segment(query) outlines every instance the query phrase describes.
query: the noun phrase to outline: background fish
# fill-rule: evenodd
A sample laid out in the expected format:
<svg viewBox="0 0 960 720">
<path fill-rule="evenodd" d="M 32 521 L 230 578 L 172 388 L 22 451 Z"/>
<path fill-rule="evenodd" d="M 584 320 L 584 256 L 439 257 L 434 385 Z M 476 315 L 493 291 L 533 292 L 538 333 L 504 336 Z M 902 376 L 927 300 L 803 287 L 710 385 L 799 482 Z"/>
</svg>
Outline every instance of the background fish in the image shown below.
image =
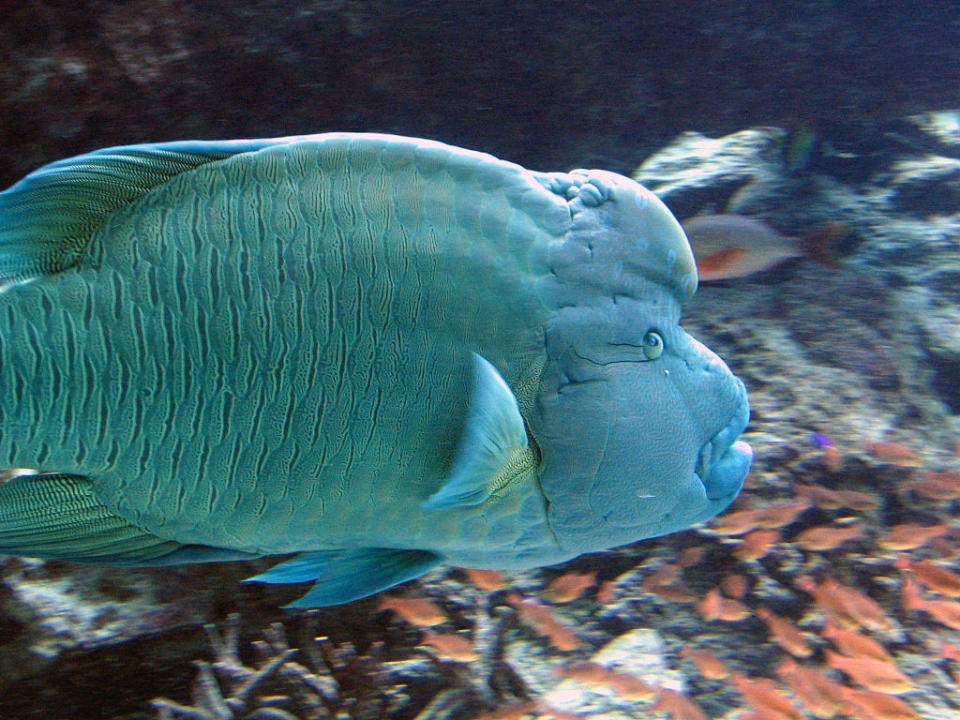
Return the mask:
<svg viewBox="0 0 960 720">
<path fill-rule="evenodd" d="M 684 528 L 720 512 L 738 493 L 750 463 L 751 449 L 737 439 L 748 421 L 747 393 L 723 362 L 679 327 L 680 305 L 697 287 L 692 255 L 679 224 L 655 196 L 625 177 L 601 171 L 539 174 L 482 154 L 423 140 L 381 135 L 332 134 L 267 140 L 171 143 L 110 148 L 42 167 L 0 196 L 0 467 L 34 469 L 0 485 L 0 552 L 110 564 L 167 564 L 302 553 L 254 579 L 270 582 L 318 581 L 298 606 L 344 603 L 417 576 L 441 563 L 480 568 L 529 568 Z"/>
<path fill-rule="evenodd" d="M 772 268 L 789 259 L 807 256 L 827 265 L 835 264 L 832 248 L 846 232 L 841 223 L 832 223 L 803 238 L 782 235 L 761 221 L 745 216 L 733 214 L 700 215 L 683 221 L 682 226 L 692 246 L 701 282 L 741 277 Z"/>
</svg>

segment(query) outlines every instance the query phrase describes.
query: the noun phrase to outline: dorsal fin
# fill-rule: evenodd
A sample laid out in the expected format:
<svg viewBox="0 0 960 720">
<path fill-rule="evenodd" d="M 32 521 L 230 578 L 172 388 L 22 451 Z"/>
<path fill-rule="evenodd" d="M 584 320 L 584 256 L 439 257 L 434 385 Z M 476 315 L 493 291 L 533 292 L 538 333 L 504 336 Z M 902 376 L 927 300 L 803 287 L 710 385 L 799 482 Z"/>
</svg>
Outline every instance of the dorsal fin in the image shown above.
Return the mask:
<svg viewBox="0 0 960 720">
<path fill-rule="evenodd" d="M 58 161 L 38 169 L 0 194 L 0 290 L 21 281 L 62 271 L 74 265 L 82 256 L 92 236 L 110 215 L 176 176 L 205 164 L 238 154 L 256 151 L 272 145 L 287 144 L 310 136 L 240 141 L 189 141 L 112 147 Z"/>
</svg>

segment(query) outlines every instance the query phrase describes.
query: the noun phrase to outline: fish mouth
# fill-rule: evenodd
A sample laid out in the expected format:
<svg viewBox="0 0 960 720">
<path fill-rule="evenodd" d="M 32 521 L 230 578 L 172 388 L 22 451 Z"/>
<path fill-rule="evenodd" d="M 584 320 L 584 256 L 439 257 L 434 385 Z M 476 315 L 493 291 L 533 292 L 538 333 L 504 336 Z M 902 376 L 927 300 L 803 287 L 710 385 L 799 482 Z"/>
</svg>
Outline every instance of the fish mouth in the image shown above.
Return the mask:
<svg viewBox="0 0 960 720">
<path fill-rule="evenodd" d="M 738 439 L 746 427 L 749 419 L 749 408 L 744 392 L 743 401 L 730 421 L 701 448 L 694 471 L 697 478 L 702 484 L 707 498 L 711 503 L 726 505 L 734 499 L 741 489 L 752 462 L 753 451 L 749 444 Z"/>
</svg>

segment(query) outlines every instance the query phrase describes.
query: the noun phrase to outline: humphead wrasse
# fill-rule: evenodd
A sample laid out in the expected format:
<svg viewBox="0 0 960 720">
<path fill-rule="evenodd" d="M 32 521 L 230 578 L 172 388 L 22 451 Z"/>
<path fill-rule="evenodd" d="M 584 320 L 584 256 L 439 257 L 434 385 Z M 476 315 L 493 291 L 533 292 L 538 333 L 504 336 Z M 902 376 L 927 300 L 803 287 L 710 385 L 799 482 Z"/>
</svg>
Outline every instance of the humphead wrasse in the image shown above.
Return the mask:
<svg viewBox="0 0 960 720">
<path fill-rule="evenodd" d="M 680 308 L 698 284 L 693 257 L 680 225 L 655 196 L 628 178 L 602 171 L 534 172 L 484 154 L 423 140 L 374 134 L 327 134 L 266 140 L 148 144 L 105 149 L 46 165 L 0 195 L 0 466 L 16 476 L 0 485 L 0 552 L 115 565 L 158 565 L 301 553 L 254 579 L 269 582 L 318 581 L 297 606 L 331 605 L 366 596 L 447 563 L 472 568 L 529 568 L 679 530 L 716 515 L 736 497 L 751 462 L 750 447 L 738 439 L 749 419 L 745 389 L 720 358 L 680 329 Z"/>
</svg>

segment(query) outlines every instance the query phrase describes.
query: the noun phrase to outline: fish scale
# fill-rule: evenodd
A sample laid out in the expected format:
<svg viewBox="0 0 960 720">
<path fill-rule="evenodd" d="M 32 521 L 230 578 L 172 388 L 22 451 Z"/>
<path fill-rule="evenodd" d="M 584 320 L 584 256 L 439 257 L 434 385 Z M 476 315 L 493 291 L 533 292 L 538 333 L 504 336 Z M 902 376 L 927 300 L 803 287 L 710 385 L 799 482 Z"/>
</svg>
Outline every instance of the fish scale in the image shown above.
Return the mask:
<svg viewBox="0 0 960 720">
<path fill-rule="evenodd" d="M 678 328 L 679 306 L 697 286 L 692 255 L 678 223 L 654 196 L 628 179 L 598 170 L 545 174 L 441 143 L 386 135 L 330 134 L 269 140 L 190 142 L 112 148 L 50 164 L 0 195 L 0 464 L 40 470 L 0 484 L 0 550 L 115 564 L 200 562 L 299 551 L 300 555 L 255 578 L 271 583 L 320 579 L 301 605 L 345 602 L 410 579 L 443 562 L 476 567 L 532 567 L 685 527 L 720 512 L 738 492 L 750 462 L 749 446 L 735 440 L 747 423 L 746 391 L 721 361 Z"/>
<path fill-rule="evenodd" d="M 191 508 L 190 527 L 203 527 L 196 540 L 213 545 L 223 544 L 222 530 L 234 521 L 230 507 L 182 504 L 184 496 L 205 497 L 204 479 L 210 475 L 211 448 L 236 445 L 235 438 L 218 436 L 208 397 L 227 386 L 239 389 L 234 427 L 244 448 L 238 474 L 217 481 L 255 495 L 258 477 L 289 464 L 293 441 L 282 439 L 284 425 L 293 425 L 303 444 L 310 444 L 313 416 L 320 410 L 321 442 L 326 441 L 328 463 L 320 479 L 310 472 L 294 486 L 294 496 L 309 482 L 327 482 L 336 488 L 334 496 L 348 498 L 378 473 L 401 474 L 397 465 L 367 467 L 369 454 L 381 461 L 405 452 L 380 452 L 370 424 L 383 420 L 369 415 L 370 388 L 374 377 L 381 394 L 402 395 L 402 373 L 377 373 L 375 357 L 389 353 L 413 371 L 414 384 L 450 351 L 446 344 L 414 353 L 412 348 L 429 346 L 431 338 L 424 333 L 400 346 L 383 347 L 388 335 L 374 332 L 380 325 L 372 314 L 376 306 L 405 306 L 394 285 L 392 303 L 380 298 L 372 308 L 362 290 L 375 273 L 377 255 L 371 232 L 360 224 L 350 205 L 332 210 L 338 232 L 311 255 L 323 269 L 338 267 L 337 305 L 331 317 L 324 309 L 325 288 L 319 285 L 304 290 L 310 318 L 332 318 L 333 327 L 311 324 L 317 334 L 305 333 L 291 346 L 283 335 L 286 325 L 276 319 L 277 307 L 266 299 L 280 290 L 276 258 L 285 255 L 300 261 L 305 251 L 288 247 L 257 252 L 247 237 L 265 244 L 290 235 L 289 229 L 261 237 L 258 217 L 243 197 L 263 198 L 261 174 L 273 178 L 274 172 L 244 174 L 232 167 L 234 178 L 244 178 L 243 193 L 229 192 L 231 172 L 202 168 L 157 191 L 169 194 L 195 193 L 203 202 L 205 223 L 191 222 L 197 206 L 168 203 L 158 196 L 112 218 L 103 233 L 132 239 L 144 248 L 134 254 L 122 243 L 104 244 L 91 252 L 100 276 L 112 271 L 111 282 L 93 281 L 89 270 L 62 277 L 62 282 L 86 283 L 94 292 L 94 336 L 102 335 L 101 341 L 81 346 L 113 382 L 98 389 L 102 401 L 89 406 L 106 408 L 109 428 L 127 427 L 121 438 L 128 444 L 109 470 L 103 467 L 110 443 L 86 448 L 87 462 L 75 471 L 106 478 L 97 482 L 110 506 L 154 532 L 171 534 L 187 529 L 152 508 Z M 144 434 L 129 423 L 139 406 L 144 374 L 141 346 L 148 344 L 166 371 L 153 392 L 177 408 L 171 426 L 161 423 L 163 400 Z M 415 396 L 396 410 L 395 428 L 412 414 L 436 417 L 445 407 L 461 411 L 466 372 L 459 379 L 422 396 L 428 407 L 418 407 Z M 317 361 L 339 372 L 318 374 L 325 392 L 314 394 L 312 407 L 301 407 L 288 395 L 300 366 Z M 210 351 L 208 322 L 227 313 L 223 303 L 231 303 L 241 321 L 242 339 L 235 334 L 221 335 L 217 344 L 223 365 L 204 362 Z M 256 356 L 258 393 L 243 393 L 246 363 L 231 364 L 242 342 Z M 433 259 L 440 242 L 428 241 L 427 261 L 415 270 L 421 287 L 437 286 L 439 269 Z M 155 461 L 147 476 L 141 475 L 142 437 L 156 437 Z M 220 303 L 215 303 L 205 278 L 212 264 L 224 273 Z M 248 284 L 230 277 L 243 252 L 249 254 Z M 253 541 L 244 549 L 276 552 L 304 547 Z M 164 332 L 161 322 L 148 328 L 140 318 L 164 316 L 175 320 L 172 332 Z M 51 467 L 71 465 L 64 458 L 77 455 L 74 448 L 60 444 L 62 457 L 51 457 Z M 22 447 L 12 463 L 20 466 L 35 453 L 34 447 Z M 371 520 L 378 511 L 373 503 L 358 513 L 360 522 Z M 184 443 L 175 468 L 168 462 L 178 438 Z M 325 195 L 339 197 L 336 187 L 350 184 L 345 177 L 330 184 Z M 204 237 L 216 240 L 209 245 L 197 242 L 197 225 L 204 225 Z M 287 221 L 305 222 L 298 209 L 288 208 Z M 406 467 L 413 476 L 428 475 L 423 467 Z M 450 219 L 443 213 L 429 220 L 433 226 Z M 294 408 L 295 422 L 283 422 L 288 407 Z M 448 305 L 448 301 L 419 305 L 423 310 Z M 88 442 L 83 432 L 75 432 L 73 444 Z M 42 428 L 43 418 L 28 418 L 26 424 Z M 286 374 L 272 375 L 269 367 L 289 368 Z M 211 264 L 214 248 L 222 248 L 222 257 Z M 364 419 L 363 423 L 343 423 L 342 417 Z M 420 433 L 420 444 L 434 441 L 427 433 Z M 43 279 L 30 284 L 38 289 L 49 283 Z M 457 424 L 443 421 L 430 424 L 445 427 Z M 176 473 L 183 485 L 168 482 Z M 165 230 L 147 236 L 148 227 Z M 168 305 L 170 313 L 159 312 L 158 305 Z M 122 378 L 137 385 L 132 393 Z M 422 311 L 410 324 L 424 321 Z M 161 258 L 170 271 L 154 263 Z M 151 294 L 151 279 L 160 288 Z M 150 246 L 161 238 L 164 248 Z M 326 512 L 334 512 L 328 497 Z M 237 494 L 224 494 L 223 503 Z"/>
</svg>

